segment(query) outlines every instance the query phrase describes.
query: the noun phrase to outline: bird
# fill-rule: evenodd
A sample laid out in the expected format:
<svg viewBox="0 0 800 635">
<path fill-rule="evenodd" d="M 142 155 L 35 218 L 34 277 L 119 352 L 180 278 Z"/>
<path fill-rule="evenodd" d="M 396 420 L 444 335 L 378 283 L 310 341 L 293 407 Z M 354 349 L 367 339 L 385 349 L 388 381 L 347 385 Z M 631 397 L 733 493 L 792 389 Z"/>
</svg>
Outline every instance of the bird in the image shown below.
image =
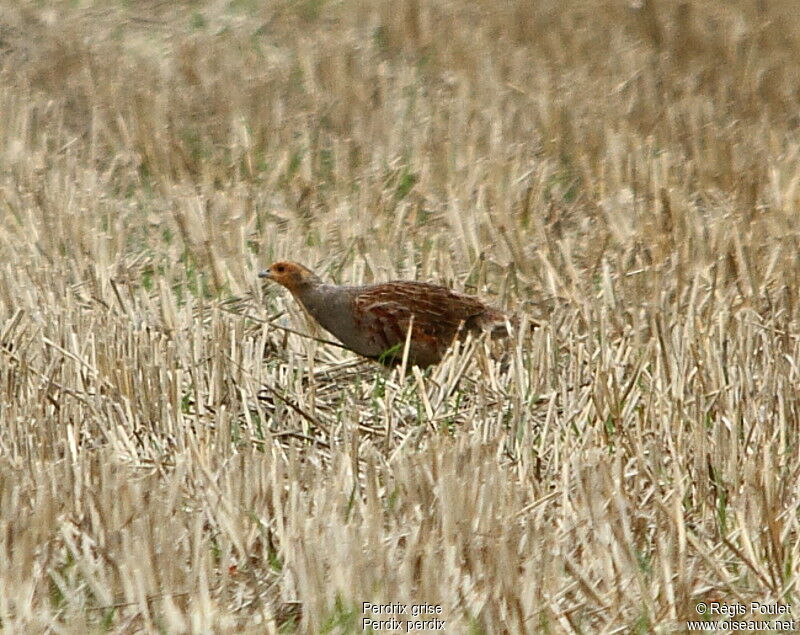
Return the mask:
<svg viewBox="0 0 800 635">
<path fill-rule="evenodd" d="M 312 318 L 341 342 L 347 349 L 388 366 L 394 366 L 402 361 L 405 345 L 408 337 L 408 364 L 424 368 L 439 362 L 456 338 L 463 338 L 468 333 L 478 334 L 488 331 L 494 338 L 510 335 L 509 326 L 517 321 L 476 297 L 455 292 L 446 287 L 419 281 L 393 281 L 355 286 L 327 284 L 308 268 L 293 261 L 278 261 L 259 273 L 259 278 L 270 280 L 285 287 Z"/>
</svg>

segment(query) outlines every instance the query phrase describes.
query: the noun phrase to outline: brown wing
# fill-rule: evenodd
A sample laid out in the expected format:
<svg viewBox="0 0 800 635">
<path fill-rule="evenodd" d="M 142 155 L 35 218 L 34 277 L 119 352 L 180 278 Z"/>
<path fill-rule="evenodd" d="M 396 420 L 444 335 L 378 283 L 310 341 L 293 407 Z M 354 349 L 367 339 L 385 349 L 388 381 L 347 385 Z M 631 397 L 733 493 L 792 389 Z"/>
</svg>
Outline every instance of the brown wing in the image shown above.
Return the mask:
<svg viewBox="0 0 800 635">
<path fill-rule="evenodd" d="M 483 315 L 488 312 L 497 313 L 476 298 L 455 293 L 446 288 L 419 282 L 391 282 L 367 287 L 354 298 L 354 315 L 359 327 L 368 334 L 376 348 L 385 352 L 395 351 L 392 357 L 400 359 L 410 324 L 411 330 L 410 360 L 414 363 L 426 365 L 439 361 L 462 325 L 466 324 L 468 328 L 475 328 Z"/>
</svg>

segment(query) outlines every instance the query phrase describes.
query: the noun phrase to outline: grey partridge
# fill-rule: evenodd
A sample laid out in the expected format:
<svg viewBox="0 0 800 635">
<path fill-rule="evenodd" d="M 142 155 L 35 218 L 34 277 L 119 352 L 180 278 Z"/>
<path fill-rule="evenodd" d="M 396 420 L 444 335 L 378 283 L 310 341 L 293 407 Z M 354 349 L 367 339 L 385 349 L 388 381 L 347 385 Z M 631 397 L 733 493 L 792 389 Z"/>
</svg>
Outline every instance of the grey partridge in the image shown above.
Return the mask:
<svg viewBox="0 0 800 635">
<path fill-rule="evenodd" d="M 409 363 L 423 367 L 439 362 L 456 337 L 488 331 L 495 335 L 506 335 L 508 319 L 503 312 L 486 304 L 478 298 L 454 292 L 445 287 L 414 281 L 398 281 L 356 286 L 344 286 L 327 284 L 305 266 L 289 261 L 279 261 L 259 273 L 259 277 L 271 280 L 287 288 L 308 313 L 347 348 L 358 354 L 391 366 L 401 361 L 409 328 L 411 328 L 408 359 Z"/>
</svg>

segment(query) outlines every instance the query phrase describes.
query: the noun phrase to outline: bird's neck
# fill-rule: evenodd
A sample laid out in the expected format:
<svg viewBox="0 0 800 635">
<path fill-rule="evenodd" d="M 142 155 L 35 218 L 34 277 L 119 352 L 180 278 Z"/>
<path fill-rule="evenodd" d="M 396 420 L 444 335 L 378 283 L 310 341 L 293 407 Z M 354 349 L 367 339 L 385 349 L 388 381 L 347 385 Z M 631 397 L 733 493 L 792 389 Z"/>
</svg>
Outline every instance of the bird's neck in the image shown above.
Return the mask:
<svg viewBox="0 0 800 635">
<path fill-rule="evenodd" d="M 320 283 L 315 284 L 305 284 L 290 290 L 295 298 L 315 317 L 317 317 L 317 313 L 324 310 L 325 306 L 329 303 L 331 298 L 334 294 L 336 286 Z"/>
<path fill-rule="evenodd" d="M 296 299 L 305 307 L 306 311 L 326 329 L 335 333 L 336 329 L 336 316 L 341 314 L 348 300 L 347 295 L 342 293 L 343 288 L 335 285 L 321 284 L 307 285 L 291 291 Z"/>
</svg>

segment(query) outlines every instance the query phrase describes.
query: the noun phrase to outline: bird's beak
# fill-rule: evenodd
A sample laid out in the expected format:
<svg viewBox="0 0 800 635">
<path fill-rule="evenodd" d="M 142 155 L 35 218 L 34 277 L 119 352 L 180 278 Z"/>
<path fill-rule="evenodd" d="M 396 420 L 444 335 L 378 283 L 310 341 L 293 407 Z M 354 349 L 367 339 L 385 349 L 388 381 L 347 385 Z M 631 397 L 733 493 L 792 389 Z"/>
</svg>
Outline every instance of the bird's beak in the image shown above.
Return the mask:
<svg viewBox="0 0 800 635">
<path fill-rule="evenodd" d="M 258 276 L 259 278 L 272 279 L 272 277 L 271 273 L 269 269 L 266 269 L 259 272 Z"/>
</svg>

